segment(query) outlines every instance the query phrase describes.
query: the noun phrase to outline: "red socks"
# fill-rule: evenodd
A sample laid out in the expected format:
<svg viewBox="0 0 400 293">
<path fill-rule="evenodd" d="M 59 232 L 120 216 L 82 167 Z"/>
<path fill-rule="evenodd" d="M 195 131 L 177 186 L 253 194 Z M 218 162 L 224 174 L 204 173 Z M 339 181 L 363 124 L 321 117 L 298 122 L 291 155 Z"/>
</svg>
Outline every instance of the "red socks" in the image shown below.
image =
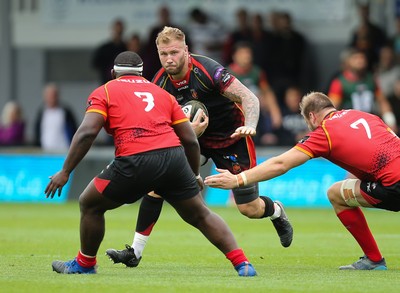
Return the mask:
<svg viewBox="0 0 400 293">
<path fill-rule="evenodd" d="M 230 260 L 234 267 L 243 262 L 248 262 L 248 260 L 244 254 L 243 250 L 239 248 L 226 253 L 226 258 Z"/>
<path fill-rule="evenodd" d="M 365 217 L 360 208 L 356 207 L 358 208 L 347 209 L 337 214 L 337 216 L 342 223 L 350 233 L 351 233 L 358 243 L 367 257 L 372 261 L 377 262 L 381 260 L 382 256 L 377 245 L 375 240 L 370 230 L 366 221 Z"/>
<path fill-rule="evenodd" d="M 76 258 L 76 259 L 79 265 L 85 268 L 89 268 L 95 266 L 97 261 L 96 262 L 96 257 L 87 256 L 81 253 L 81 251 L 80 250 Z"/>
</svg>

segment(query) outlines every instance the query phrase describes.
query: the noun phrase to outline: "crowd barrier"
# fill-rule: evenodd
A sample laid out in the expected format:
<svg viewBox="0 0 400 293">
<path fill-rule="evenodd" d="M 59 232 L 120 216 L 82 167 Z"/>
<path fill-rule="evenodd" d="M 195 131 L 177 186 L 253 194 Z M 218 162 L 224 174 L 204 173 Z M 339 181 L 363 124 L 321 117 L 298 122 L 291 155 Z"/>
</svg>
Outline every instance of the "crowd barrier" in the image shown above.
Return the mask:
<svg viewBox="0 0 400 293">
<path fill-rule="evenodd" d="M 2 153 L 0 156 L 0 202 L 14 202 L 61 203 L 67 200 L 71 183 L 69 182 L 63 187 L 61 196 L 56 195 L 53 199 L 46 199 L 44 191 L 49 181 L 49 177 L 60 169 L 64 160 L 64 155 L 30 154 L 24 154 Z"/>
<path fill-rule="evenodd" d="M 56 196 L 52 199 L 46 199 L 44 191 L 49 181 L 49 177 L 60 169 L 65 158 L 65 154 L 45 154 L 37 150 L 29 151 L 1 150 L 0 157 L 0 202 L 24 202 L 47 203 L 62 203 L 68 200 L 76 200 L 89 181 L 105 167 L 113 158 L 113 148 L 95 148 L 90 151 L 72 174 L 68 183 L 63 189 L 60 197 Z M 346 171 L 326 160 L 320 158 L 311 160 L 305 164 L 294 169 L 281 176 L 268 181 L 261 182 L 259 186 L 260 194 L 285 202 L 285 206 L 298 207 L 326 207 L 330 206 L 326 196 L 326 192 L 330 185 L 337 181 L 343 180 L 347 175 Z M 231 191 L 212 188 L 207 188 L 202 192 L 207 204 L 211 206 L 234 205 Z M 284 152 L 285 148 L 257 148 L 258 164 L 270 157 Z M 209 162 L 200 170 L 203 177 L 215 173 L 215 166 Z"/>
</svg>

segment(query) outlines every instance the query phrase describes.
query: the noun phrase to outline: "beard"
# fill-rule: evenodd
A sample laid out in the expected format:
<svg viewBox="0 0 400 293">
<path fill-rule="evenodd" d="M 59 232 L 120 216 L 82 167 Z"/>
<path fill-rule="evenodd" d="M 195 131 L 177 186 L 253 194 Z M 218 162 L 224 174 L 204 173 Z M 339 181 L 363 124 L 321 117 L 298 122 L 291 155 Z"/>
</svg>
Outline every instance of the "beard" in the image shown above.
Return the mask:
<svg viewBox="0 0 400 293">
<path fill-rule="evenodd" d="M 165 71 L 170 75 L 178 75 L 182 72 L 184 64 L 185 64 L 184 59 L 184 57 L 178 61 L 178 62 L 175 67 L 164 67 Z"/>
</svg>

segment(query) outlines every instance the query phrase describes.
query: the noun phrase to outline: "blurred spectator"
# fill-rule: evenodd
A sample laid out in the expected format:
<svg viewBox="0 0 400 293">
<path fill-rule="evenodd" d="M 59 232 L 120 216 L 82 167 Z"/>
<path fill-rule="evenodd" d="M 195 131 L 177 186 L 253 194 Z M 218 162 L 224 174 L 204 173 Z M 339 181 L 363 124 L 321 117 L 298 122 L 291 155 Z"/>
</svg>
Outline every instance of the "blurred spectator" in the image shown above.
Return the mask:
<svg viewBox="0 0 400 293">
<path fill-rule="evenodd" d="M 375 73 L 379 84 L 382 90 L 383 94 L 387 97 L 393 94 L 395 82 L 400 79 L 400 65 L 396 64 L 394 50 L 391 45 L 386 45 L 381 48 L 379 56 L 379 61 L 376 68 Z"/>
<path fill-rule="evenodd" d="M 203 55 L 215 60 L 219 63 L 223 64 L 222 55 L 222 51 L 225 39 L 226 39 L 226 33 L 224 29 L 221 24 L 216 21 L 212 19 L 202 10 L 198 8 L 193 8 L 190 13 L 190 18 L 186 28 L 190 36 L 192 44 L 191 45 L 191 52 L 195 54 Z"/>
<path fill-rule="evenodd" d="M 308 127 L 303 118 L 300 112 L 299 105 L 303 96 L 303 93 L 301 89 L 295 86 L 291 86 L 286 89 L 284 99 L 284 105 L 281 110 L 282 112 L 282 126 L 278 133 L 279 141 L 279 145 L 291 146 L 296 143 L 308 133 L 309 131 Z"/>
<path fill-rule="evenodd" d="M 92 61 L 92 65 L 97 71 L 99 75 L 99 83 L 103 84 L 112 79 L 111 75 L 111 71 L 115 57 L 120 53 L 127 50 L 126 44 L 124 40 L 124 23 L 121 19 L 117 19 L 112 23 L 111 28 L 111 39 L 102 44 L 96 49 L 95 49 Z"/>
<path fill-rule="evenodd" d="M 167 6 L 161 6 L 158 11 L 158 22 L 154 26 L 150 28 L 149 36 L 146 43 L 144 47 L 143 58 L 142 58 L 145 65 L 143 69 L 143 76 L 150 81 L 161 66 L 155 41 L 159 32 L 162 31 L 165 26 L 178 27 L 177 25 L 171 22 L 170 11 Z M 186 42 L 188 46 L 190 43 L 190 36 L 187 35 Z"/>
<path fill-rule="evenodd" d="M 368 69 L 373 69 L 378 61 L 378 57 L 380 48 L 386 43 L 387 39 L 386 33 L 378 26 L 374 24 L 370 21 L 370 14 L 369 3 L 365 4 L 358 4 L 358 10 L 360 19 L 360 23 L 359 25 L 352 34 L 350 44 L 350 46 L 355 48 L 364 52 L 367 58 L 368 64 Z"/>
<path fill-rule="evenodd" d="M 274 57 L 274 55 L 276 43 L 274 39 L 274 35 L 269 31 L 264 28 L 264 24 L 263 19 L 261 14 L 257 13 L 251 17 L 251 41 L 253 48 L 254 59 L 254 63 L 261 67 L 266 73 L 269 76 L 274 73 L 272 69 Z"/>
<path fill-rule="evenodd" d="M 400 64 L 400 16 L 397 16 L 396 18 L 395 27 L 396 25 L 396 30 L 395 34 L 392 39 L 393 43 L 393 46 L 395 55 L 396 63 Z"/>
<path fill-rule="evenodd" d="M 5 104 L 2 113 L 0 128 L 0 145 L 5 146 L 10 146 L 23 145 L 25 141 L 25 122 L 23 118 L 22 110 L 20 106 L 16 101 L 10 101 Z"/>
<path fill-rule="evenodd" d="M 60 103 L 59 90 L 55 84 L 49 84 L 44 88 L 43 95 L 43 99 L 44 105 L 39 111 L 35 121 L 35 127 L 34 131 L 35 135 L 35 144 L 41 147 L 44 151 L 57 152 L 67 151 L 77 127 L 76 121 L 71 111 Z"/>
<path fill-rule="evenodd" d="M 289 13 L 283 12 L 275 12 L 274 14 L 272 23 L 274 26 L 272 31 L 274 35 L 272 58 L 273 63 L 269 66 L 271 67 L 267 73 L 269 74 L 271 84 L 275 91 L 278 97 L 283 97 L 286 89 L 293 84 L 298 84 L 305 88 L 303 78 L 307 78 L 306 71 L 306 41 L 303 35 L 294 29 L 291 16 Z M 280 101 L 281 106 L 284 101 Z"/>
<path fill-rule="evenodd" d="M 241 8 L 236 11 L 235 17 L 236 21 L 236 26 L 234 30 L 229 33 L 224 43 L 223 52 L 223 64 L 229 64 L 233 61 L 232 57 L 235 45 L 239 42 L 246 41 L 251 42 L 251 28 L 249 24 L 249 16 L 248 12 L 245 8 Z"/>
<path fill-rule="evenodd" d="M 367 64 L 368 62 L 364 52 L 350 47 L 347 52 L 345 60 L 343 72 L 336 78 L 332 82 L 330 86 L 328 95 L 331 99 L 337 109 L 355 109 L 380 115 L 387 124 L 395 130 L 396 125 L 396 120 L 394 116 L 390 105 L 387 99 L 383 94 L 374 77 L 372 72 L 368 68 Z"/>
<path fill-rule="evenodd" d="M 127 42 L 127 50 L 130 51 L 134 52 L 140 55 L 143 55 L 143 46 L 142 41 L 139 34 L 135 33 L 133 33 L 130 37 Z"/>
<path fill-rule="evenodd" d="M 394 89 L 392 94 L 388 97 L 388 99 L 390 103 L 397 122 L 397 134 L 400 134 L 400 80 L 397 80 L 394 85 Z"/>
<path fill-rule="evenodd" d="M 257 130 L 257 134 L 254 140 L 256 144 L 274 144 L 278 141 L 273 136 L 272 132 L 281 127 L 281 113 L 274 93 L 267 80 L 265 72 L 258 66 L 253 63 L 253 54 L 251 45 L 247 42 L 240 42 L 235 45 L 234 51 L 232 56 L 233 62 L 228 66 L 228 70 L 232 73 L 248 88 L 260 99 L 260 115 Z M 261 137 L 264 137 L 264 143 L 261 142 Z"/>
<path fill-rule="evenodd" d="M 327 84 L 323 85 L 325 86 L 324 92 L 327 92 L 328 94 L 331 85 L 333 81 L 334 80 L 342 74 L 346 67 L 346 64 L 348 56 L 350 51 L 353 51 L 349 48 L 345 48 L 340 52 L 338 60 L 339 62 L 339 66 L 332 74 L 328 80 Z"/>
</svg>

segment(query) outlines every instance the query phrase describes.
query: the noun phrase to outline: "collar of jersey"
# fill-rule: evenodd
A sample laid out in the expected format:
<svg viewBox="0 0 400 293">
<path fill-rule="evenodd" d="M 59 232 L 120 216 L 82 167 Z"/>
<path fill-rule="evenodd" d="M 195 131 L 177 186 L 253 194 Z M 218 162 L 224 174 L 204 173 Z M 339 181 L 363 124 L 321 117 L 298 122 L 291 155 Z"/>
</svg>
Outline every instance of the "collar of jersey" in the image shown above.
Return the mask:
<svg viewBox="0 0 400 293">
<path fill-rule="evenodd" d="M 193 67 L 193 65 L 191 61 L 191 57 L 189 57 L 188 67 L 189 69 L 184 77 L 185 78 L 179 79 L 181 80 L 176 80 L 172 79 L 172 77 L 170 74 L 169 77 L 170 79 L 176 88 L 180 88 L 189 85 L 190 73 Z M 184 84 L 183 81 L 186 81 Z"/>
</svg>

